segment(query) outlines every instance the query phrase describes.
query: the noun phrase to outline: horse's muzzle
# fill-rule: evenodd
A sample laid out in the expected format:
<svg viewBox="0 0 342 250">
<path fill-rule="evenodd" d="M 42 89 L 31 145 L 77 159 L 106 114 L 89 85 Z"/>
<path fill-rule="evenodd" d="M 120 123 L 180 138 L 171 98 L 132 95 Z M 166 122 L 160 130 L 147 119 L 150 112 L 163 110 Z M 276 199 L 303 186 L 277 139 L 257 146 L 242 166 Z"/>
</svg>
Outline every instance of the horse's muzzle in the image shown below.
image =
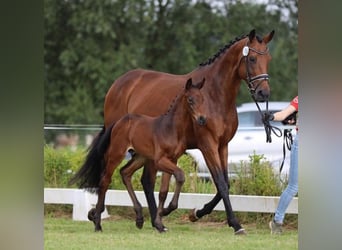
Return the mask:
<svg viewBox="0 0 342 250">
<path fill-rule="evenodd" d="M 259 102 L 263 102 L 268 101 L 269 97 L 269 91 L 265 90 L 267 91 L 263 90 L 257 90 L 254 94 L 254 99 Z"/>
<path fill-rule="evenodd" d="M 200 126 L 204 126 L 206 123 L 206 118 L 202 116 L 200 116 L 197 118 L 197 122 Z"/>
</svg>

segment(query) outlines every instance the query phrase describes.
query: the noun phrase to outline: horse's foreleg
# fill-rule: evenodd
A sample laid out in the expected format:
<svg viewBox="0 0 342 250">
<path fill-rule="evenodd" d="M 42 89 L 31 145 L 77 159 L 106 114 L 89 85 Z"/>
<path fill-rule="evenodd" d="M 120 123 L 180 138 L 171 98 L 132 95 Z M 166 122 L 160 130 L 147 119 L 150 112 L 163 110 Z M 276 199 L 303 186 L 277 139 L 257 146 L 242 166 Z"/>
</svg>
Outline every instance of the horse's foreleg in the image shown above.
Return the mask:
<svg viewBox="0 0 342 250">
<path fill-rule="evenodd" d="M 228 226 L 233 227 L 235 234 L 240 234 L 244 233 L 244 230 L 239 223 L 233 212 L 229 197 L 228 190 L 228 186 L 223 175 L 225 174 L 218 168 L 216 169 L 219 171 L 211 171 L 213 172 L 212 177 L 214 181 L 216 187 L 218 191 L 217 193 L 212 200 L 205 205 L 202 209 L 198 210 L 192 210 L 190 216 L 189 214 L 189 219 L 194 222 L 203 216 L 207 214 L 210 214 L 214 208 L 222 198 L 225 208 L 227 218 Z"/>
<path fill-rule="evenodd" d="M 195 222 L 199 219 L 206 215 L 211 213 L 215 207 L 219 202 L 221 200 L 221 196 L 219 192 L 217 192 L 213 199 L 211 201 L 204 205 L 202 209 L 194 209 L 190 211 L 189 218 L 190 221 Z"/>
<path fill-rule="evenodd" d="M 202 209 L 198 210 L 192 210 L 189 216 L 190 221 L 195 221 L 207 214 L 211 213 L 214 208 L 222 198 L 224 203 L 228 224 L 231 227 L 233 227 L 236 234 L 240 234 L 244 233 L 244 230 L 239 223 L 233 212 L 229 197 L 229 184 L 227 172 L 227 165 L 226 161 L 227 153 L 227 148 L 221 147 L 218 153 L 208 148 L 202 151 L 208 167 L 210 171 L 216 187 L 217 189 L 217 193 L 211 201 L 205 205 Z M 209 148 L 215 148 L 214 146 Z"/>
<path fill-rule="evenodd" d="M 158 207 L 156 212 L 156 216 L 153 223 L 155 228 L 160 232 L 164 232 L 167 231 L 167 228 L 163 225 L 162 220 L 164 206 L 167 196 L 169 189 L 169 181 L 171 177 L 170 173 L 162 172 L 161 183 L 160 189 L 159 192 L 159 202 Z"/>
<path fill-rule="evenodd" d="M 134 158 L 129 161 L 125 166 L 121 168 L 120 172 L 123 182 L 124 183 L 132 201 L 136 215 L 136 225 L 140 230 L 143 226 L 144 222 L 142 207 L 136 196 L 131 182 L 131 178 L 134 172 L 136 171 L 143 166 L 144 162 L 145 159 L 138 156 L 134 156 Z"/>
<path fill-rule="evenodd" d="M 228 190 L 226 199 L 230 209 L 227 212 L 227 208 L 226 210 L 228 215 L 228 225 L 234 228 L 235 232 L 235 234 L 245 234 L 245 231 L 241 226 L 234 214 L 234 213 L 231 208 L 229 196 L 229 192 L 230 186 L 228 174 L 228 144 L 224 142 L 223 143 L 219 148 L 219 153 L 221 165 L 221 172 L 223 173 L 223 177 L 226 184 Z"/>
<path fill-rule="evenodd" d="M 181 190 L 181 188 L 185 180 L 184 172 L 174 163 L 170 160 L 166 158 L 161 158 L 157 163 L 158 168 L 163 171 L 163 176 L 161 184 L 161 191 L 159 195 L 160 202 L 158 206 L 158 210 L 156 220 L 157 229 L 161 232 L 166 230 L 162 223 L 162 216 L 168 214 L 172 211 L 178 208 L 178 203 L 179 197 Z M 175 190 L 174 195 L 167 209 L 164 209 L 164 204 L 166 199 L 169 186 L 169 182 L 170 178 L 169 174 L 173 174 L 175 178 L 176 182 L 176 186 Z"/>
<path fill-rule="evenodd" d="M 155 199 L 154 194 L 154 190 L 156 178 L 157 170 L 154 165 L 153 161 L 147 160 L 146 160 L 144 164 L 143 175 L 142 173 L 141 181 L 147 201 L 150 214 L 152 226 L 155 227 L 154 223 L 156 216 L 157 212 L 157 208 Z"/>
<path fill-rule="evenodd" d="M 221 200 L 221 196 L 219 192 L 217 192 L 213 199 L 211 201 L 204 205 L 203 209 L 199 210 L 193 209 L 190 213 L 189 217 L 190 221 L 194 222 L 205 215 L 210 214 L 219 202 Z M 221 164 L 223 175 L 228 186 L 228 191 L 229 189 L 229 185 L 227 167 L 227 159 L 228 151 L 227 144 L 223 144 L 225 145 L 219 149 L 219 157 Z M 211 173 L 212 175 L 216 173 Z M 209 170 L 211 171 L 210 167 Z"/>
<path fill-rule="evenodd" d="M 214 177 L 216 186 L 222 197 L 226 212 L 228 225 L 234 229 L 235 234 L 245 234 L 245 231 L 240 224 L 238 220 L 235 216 L 232 209 L 231 203 L 229 198 L 228 187 L 228 186 L 223 175 L 223 172 L 219 172 L 219 173 L 215 178 Z"/>
<path fill-rule="evenodd" d="M 159 202 L 163 202 L 164 205 L 165 203 L 169 189 L 169 187 L 171 176 L 170 174 L 163 172 L 161 183 L 161 186 L 159 196 Z M 173 210 L 177 209 L 175 199 L 176 199 L 175 195 L 174 195 L 167 208 L 165 208 L 163 207 L 162 211 L 161 216 L 166 216 L 172 212 Z M 176 187 L 177 189 L 177 186 Z"/>
</svg>

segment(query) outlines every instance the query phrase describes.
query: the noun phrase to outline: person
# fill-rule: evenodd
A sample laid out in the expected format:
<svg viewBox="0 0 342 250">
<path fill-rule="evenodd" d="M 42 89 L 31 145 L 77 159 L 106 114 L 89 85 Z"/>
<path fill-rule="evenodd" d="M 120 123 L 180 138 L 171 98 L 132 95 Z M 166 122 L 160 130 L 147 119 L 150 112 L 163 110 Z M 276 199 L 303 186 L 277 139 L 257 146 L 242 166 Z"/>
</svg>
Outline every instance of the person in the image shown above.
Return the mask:
<svg viewBox="0 0 342 250">
<path fill-rule="evenodd" d="M 282 234 L 282 227 L 285 215 L 286 210 L 294 196 L 297 194 L 298 190 L 298 138 L 298 121 L 296 127 L 296 134 L 293 140 L 293 144 L 291 148 L 290 163 L 288 185 L 282 193 L 280 197 L 278 205 L 272 220 L 268 223 L 272 234 Z M 287 107 L 280 111 L 272 114 L 266 112 L 264 115 L 264 119 L 270 121 L 284 121 L 288 117 L 299 111 L 298 110 L 298 96 L 296 96 L 290 103 Z"/>
</svg>

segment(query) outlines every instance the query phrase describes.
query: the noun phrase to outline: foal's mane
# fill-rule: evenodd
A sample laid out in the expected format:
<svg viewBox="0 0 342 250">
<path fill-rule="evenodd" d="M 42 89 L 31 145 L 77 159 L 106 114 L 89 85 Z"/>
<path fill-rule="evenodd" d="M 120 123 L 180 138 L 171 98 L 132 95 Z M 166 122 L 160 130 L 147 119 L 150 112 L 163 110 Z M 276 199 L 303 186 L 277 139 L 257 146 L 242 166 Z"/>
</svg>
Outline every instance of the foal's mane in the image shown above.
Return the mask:
<svg viewBox="0 0 342 250">
<path fill-rule="evenodd" d="M 165 115 L 167 115 L 171 111 L 175 104 L 181 96 L 183 93 L 184 92 L 177 94 L 171 102 L 168 109 L 164 114 Z"/>
<path fill-rule="evenodd" d="M 199 64 L 199 66 L 203 66 L 212 64 L 220 55 L 226 52 L 232 45 L 248 36 L 249 35 L 242 35 L 238 37 L 237 37 L 229 42 L 229 43 L 224 46 L 215 54 L 206 61 Z M 261 44 L 262 40 L 259 36 L 256 36 L 257 39 Z"/>
</svg>

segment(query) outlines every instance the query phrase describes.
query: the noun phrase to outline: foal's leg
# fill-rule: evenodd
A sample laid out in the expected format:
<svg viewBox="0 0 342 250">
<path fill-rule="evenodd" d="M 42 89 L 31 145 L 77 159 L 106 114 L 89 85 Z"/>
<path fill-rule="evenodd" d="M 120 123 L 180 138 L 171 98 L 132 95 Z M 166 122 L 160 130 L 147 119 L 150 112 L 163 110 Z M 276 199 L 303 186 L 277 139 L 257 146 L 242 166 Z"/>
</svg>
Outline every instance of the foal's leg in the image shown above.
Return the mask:
<svg viewBox="0 0 342 250">
<path fill-rule="evenodd" d="M 113 173 L 116 168 L 121 162 L 124 159 L 127 147 L 113 149 L 113 145 L 111 144 L 105 156 L 106 165 L 105 170 L 99 184 L 98 194 L 98 198 L 97 203 L 95 208 L 91 209 L 88 213 L 88 219 L 94 222 L 95 227 L 95 231 L 102 231 L 101 222 L 101 214 L 105 208 L 105 196 L 109 186 L 111 182 Z M 122 145 L 126 146 L 124 143 Z"/>
<path fill-rule="evenodd" d="M 173 208 L 173 210 L 177 208 L 178 207 L 178 203 L 179 197 L 181 190 L 181 188 L 185 180 L 185 178 L 183 170 L 179 168 L 176 164 L 167 158 L 163 157 L 156 164 L 160 170 L 164 172 L 169 174 L 173 174 L 176 180 L 176 186 L 173 198 L 172 199 L 169 206 Z M 164 204 L 166 199 L 167 193 L 163 193 L 163 194 L 159 196 L 160 200 L 160 202 L 158 206 L 157 214 L 155 222 L 156 229 L 160 232 L 164 232 L 166 228 L 163 226 L 162 221 L 163 212 L 164 208 Z M 162 179 L 161 188 L 161 190 L 168 190 L 167 186 L 169 185 L 169 179 L 171 178 L 165 178 L 169 176 L 165 175 L 167 176 Z"/>
<path fill-rule="evenodd" d="M 95 208 L 91 209 L 88 213 L 88 219 L 92 221 L 94 221 L 93 222 L 95 226 L 95 231 L 102 231 L 101 222 L 101 214 L 104 210 L 105 208 L 105 204 L 104 206 L 106 192 L 108 189 L 108 187 L 111 182 L 111 178 L 114 171 L 121 161 L 123 159 L 124 155 L 123 156 L 120 160 L 114 161 L 109 161 L 106 165 L 106 169 L 102 178 L 101 179 L 99 186 L 98 193 L 98 200 Z"/>
<path fill-rule="evenodd" d="M 134 172 L 143 166 L 145 160 L 146 159 L 138 155 L 136 155 L 123 167 L 121 168 L 120 172 L 123 182 L 125 185 L 128 192 L 133 203 L 133 205 L 136 215 L 136 225 L 140 230 L 143 226 L 144 222 L 142 207 L 136 196 L 131 182 L 131 178 Z"/>
<path fill-rule="evenodd" d="M 165 203 L 169 189 L 170 179 L 171 179 L 171 175 L 165 172 L 163 172 L 161 182 L 161 184 L 159 196 L 159 202 L 165 204 Z M 162 214 L 160 215 L 165 216 L 166 216 L 172 212 L 174 210 L 178 208 L 176 207 L 175 206 L 175 196 L 173 196 L 173 198 L 170 202 L 167 208 L 163 208 Z"/>
</svg>

